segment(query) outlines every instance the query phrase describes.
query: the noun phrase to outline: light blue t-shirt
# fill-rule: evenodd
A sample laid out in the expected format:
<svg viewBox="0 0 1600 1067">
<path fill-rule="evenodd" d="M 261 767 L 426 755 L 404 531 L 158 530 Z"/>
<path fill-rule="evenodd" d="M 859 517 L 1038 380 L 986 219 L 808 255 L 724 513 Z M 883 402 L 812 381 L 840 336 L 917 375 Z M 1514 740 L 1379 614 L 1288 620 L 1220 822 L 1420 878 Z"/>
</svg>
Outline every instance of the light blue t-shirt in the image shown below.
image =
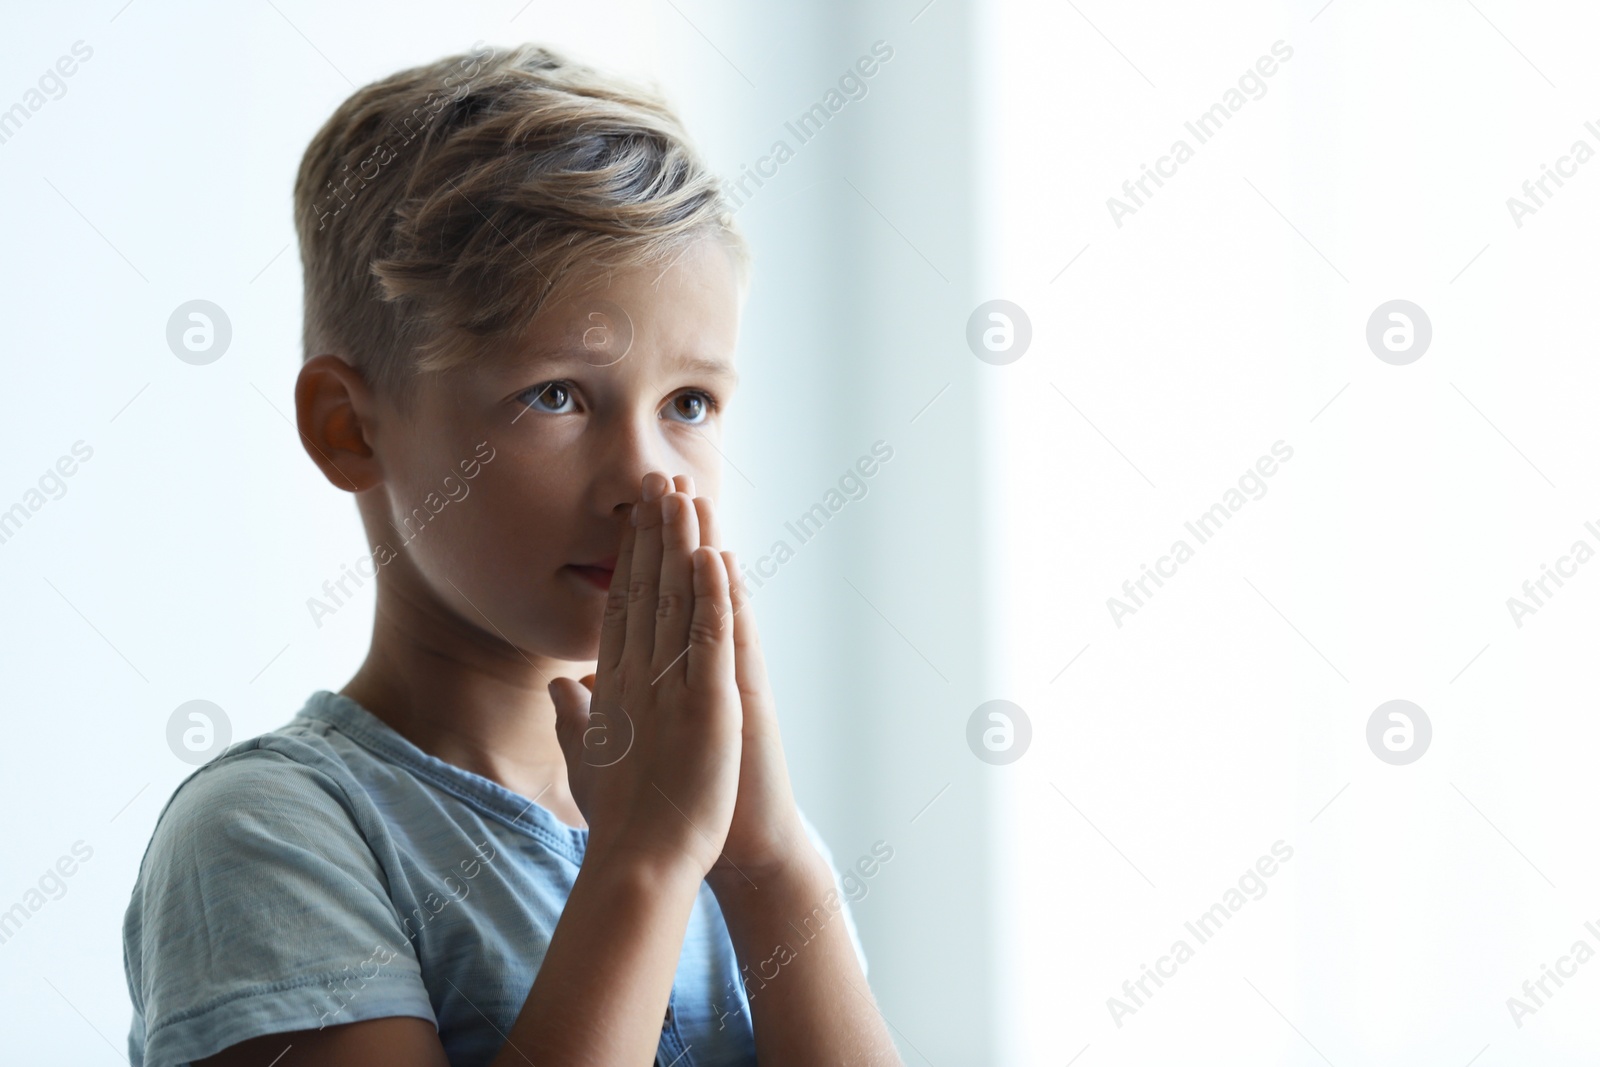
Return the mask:
<svg viewBox="0 0 1600 1067">
<path fill-rule="evenodd" d="M 124 964 L 134 1011 L 129 1036 L 130 1067 L 175 1067 L 253 1037 L 401 1014 L 432 1020 L 453 1067 L 484 1066 L 498 1053 L 524 1004 L 583 859 L 588 832 L 566 826 L 545 808 L 497 783 L 425 753 L 353 700 L 319 689 L 288 725 L 232 746 L 181 782 L 159 817 L 124 918 Z M 703 883 L 688 924 L 656 1061 L 678 1067 L 756 1063 L 745 980 L 757 989 L 754 960 L 744 982 L 715 896 Z M 866 964 L 842 890 L 833 920 L 844 922 L 864 968 Z M 813 842 L 832 866 L 830 853 L 807 822 Z"/>
</svg>

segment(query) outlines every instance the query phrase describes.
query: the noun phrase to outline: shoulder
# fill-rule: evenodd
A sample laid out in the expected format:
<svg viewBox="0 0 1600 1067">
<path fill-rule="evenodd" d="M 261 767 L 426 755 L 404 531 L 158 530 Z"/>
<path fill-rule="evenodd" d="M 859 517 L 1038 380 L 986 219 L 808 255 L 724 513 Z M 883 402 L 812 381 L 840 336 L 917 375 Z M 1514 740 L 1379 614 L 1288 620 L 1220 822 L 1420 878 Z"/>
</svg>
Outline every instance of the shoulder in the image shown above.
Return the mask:
<svg viewBox="0 0 1600 1067">
<path fill-rule="evenodd" d="M 145 861 L 176 847 L 195 848 L 213 844 L 236 844 L 251 834 L 280 834 L 296 827 L 328 827 L 358 822 L 350 775 L 325 746 L 293 735 L 266 734 L 232 746 L 179 783 L 158 817 Z"/>
<path fill-rule="evenodd" d="M 139 870 L 123 921 L 124 967 L 148 1063 L 194 1060 L 259 1034 L 318 1028 L 329 1022 L 392 1015 L 434 1017 L 413 948 L 395 913 L 381 819 L 339 760 L 311 740 L 271 733 L 233 746 L 182 780 L 161 811 Z M 353 1004 L 323 993 L 359 975 L 364 992 Z"/>
<path fill-rule="evenodd" d="M 131 896 L 126 931 L 132 934 L 161 915 L 224 907 L 242 907 L 266 899 L 304 904 L 346 902 L 388 895 L 389 875 L 379 853 L 386 855 L 388 832 L 371 801 L 336 757 L 311 740 L 273 733 L 235 744 L 180 782 L 159 814 L 140 865 Z"/>
</svg>

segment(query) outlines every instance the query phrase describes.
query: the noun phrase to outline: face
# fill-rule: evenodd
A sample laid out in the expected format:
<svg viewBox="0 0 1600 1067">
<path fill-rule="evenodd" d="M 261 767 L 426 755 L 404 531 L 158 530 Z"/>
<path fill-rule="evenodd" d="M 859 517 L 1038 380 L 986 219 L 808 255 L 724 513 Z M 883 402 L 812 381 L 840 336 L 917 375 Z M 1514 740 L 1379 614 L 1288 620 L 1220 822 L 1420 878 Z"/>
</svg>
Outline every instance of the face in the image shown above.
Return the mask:
<svg viewBox="0 0 1600 1067">
<path fill-rule="evenodd" d="M 386 538 L 398 557 L 381 568 L 404 603 L 457 615 L 466 625 L 540 655 L 567 661 L 594 660 L 612 568 L 643 477 L 649 471 L 693 477 L 695 494 L 715 499 L 720 488 L 722 422 L 737 378 L 733 369 L 740 301 L 735 267 L 720 242 L 709 237 L 692 246 L 670 266 L 618 271 L 547 303 L 503 360 L 424 377 L 412 409 L 402 414 L 382 404 L 371 435 L 384 480 L 361 499 L 374 544 Z"/>
</svg>

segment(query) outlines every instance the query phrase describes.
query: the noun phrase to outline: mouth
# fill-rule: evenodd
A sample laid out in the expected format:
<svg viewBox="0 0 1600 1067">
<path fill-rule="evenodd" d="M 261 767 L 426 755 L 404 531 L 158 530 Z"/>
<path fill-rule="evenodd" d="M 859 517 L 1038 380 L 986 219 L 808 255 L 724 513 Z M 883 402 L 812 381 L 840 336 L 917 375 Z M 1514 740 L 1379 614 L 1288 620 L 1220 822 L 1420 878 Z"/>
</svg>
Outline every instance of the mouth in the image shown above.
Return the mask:
<svg viewBox="0 0 1600 1067">
<path fill-rule="evenodd" d="M 616 561 L 616 557 L 612 556 L 592 564 L 569 564 L 564 568 L 600 590 L 609 590 Z"/>
</svg>

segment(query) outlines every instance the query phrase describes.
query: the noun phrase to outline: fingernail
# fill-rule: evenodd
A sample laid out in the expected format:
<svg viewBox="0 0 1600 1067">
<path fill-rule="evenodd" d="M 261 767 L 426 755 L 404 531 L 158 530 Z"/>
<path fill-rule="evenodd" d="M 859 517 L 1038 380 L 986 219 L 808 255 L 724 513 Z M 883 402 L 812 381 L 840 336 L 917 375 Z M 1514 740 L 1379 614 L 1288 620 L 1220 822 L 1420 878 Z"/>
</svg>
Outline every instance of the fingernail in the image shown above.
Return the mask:
<svg viewBox="0 0 1600 1067">
<path fill-rule="evenodd" d="M 657 484 L 655 478 L 651 475 L 646 475 L 643 481 L 642 488 L 642 494 L 645 501 L 652 501 L 657 499 L 664 494 L 657 489 Z"/>
<path fill-rule="evenodd" d="M 638 502 L 632 505 L 630 517 L 630 525 L 637 526 L 638 521 L 639 507 Z"/>
<path fill-rule="evenodd" d="M 665 497 L 663 503 L 663 513 L 665 521 L 676 521 L 681 513 L 681 497 L 676 494 L 670 494 Z"/>
</svg>

